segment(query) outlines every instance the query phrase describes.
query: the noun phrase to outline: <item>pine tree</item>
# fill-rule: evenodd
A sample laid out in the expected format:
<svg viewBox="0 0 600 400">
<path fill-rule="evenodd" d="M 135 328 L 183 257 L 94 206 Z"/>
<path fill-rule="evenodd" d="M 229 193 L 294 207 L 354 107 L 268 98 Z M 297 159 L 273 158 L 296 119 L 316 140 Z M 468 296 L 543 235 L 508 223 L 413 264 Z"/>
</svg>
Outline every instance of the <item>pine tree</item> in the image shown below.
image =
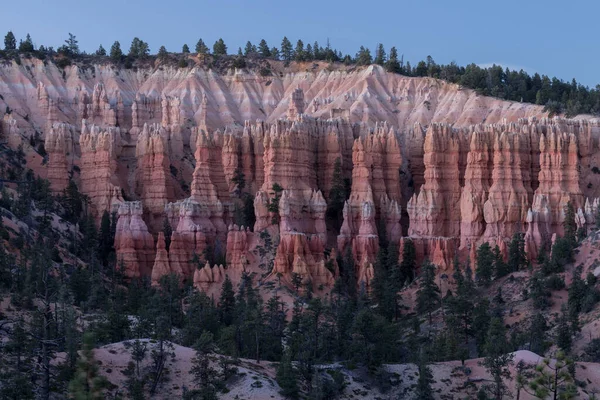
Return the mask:
<svg viewBox="0 0 600 400">
<path fill-rule="evenodd" d="M 31 352 L 33 345 L 30 339 L 30 332 L 26 331 L 24 320 L 20 319 L 14 323 L 13 327 L 8 336 L 8 340 L 3 345 L 0 359 L 3 361 L 0 363 L 1 371 L 0 377 L 2 380 L 2 385 L 0 385 L 0 398 L 13 399 L 25 399 L 34 398 L 34 390 L 30 373 L 32 366 Z"/>
<path fill-rule="evenodd" d="M 253 47 L 251 42 L 249 41 L 247 41 L 247 42 L 244 49 L 244 56 L 248 56 L 252 53 L 252 49 Z"/>
<path fill-rule="evenodd" d="M 198 398 L 202 400 L 218 400 L 217 389 L 219 383 L 217 377 L 217 372 L 211 365 L 212 358 L 211 354 L 213 350 L 213 336 L 211 333 L 204 331 L 198 340 L 195 346 L 196 350 L 196 355 L 192 361 L 192 367 L 191 372 L 194 378 L 194 382 L 197 388 L 189 398 Z"/>
<path fill-rule="evenodd" d="M 484 359 L 483 364 L 492 377 L 494 382 L 492 391 L 493 395 L 496 400 L 501 400 L 507 389 L 503 379 L 510 379 L 511 376 L 509 367 L 513 362 L 514 355 L 510 351 L 509 345 L 506 338 L 506 330 L 503 322 L 501 318 L 496 317 L 491 320 L 489 329 L 487 335 L 485 349 L 486 356 Z"/>
<path fill-rule="evenodd" d="M 386 63 L 387 59 L 386 53 L 383 44 L 379 43 L 377 48 L 376 50 L 374 62 L 376 64 L 382 66 Z"/>
<path fill-rule="evenodd" d="M 29 33 L 27 33 L 25 41 L 20 41 L 19 46 L 19 52 L 32 52 L 34 51 L 34 47 L 32 39 Z"/>
<path fill-rule="evenodd" d="M 529 350 L 537 354 L 543 354 L 546 349 L 546 345 L 545 340 L 547 331 L 549 329 L 543 314 L 538 312 L 532 318 L 530 327 L 529 332 L 529 344 L 530 342 Z"/>
<path fill-rule="evenodd" d="M 294 53 L 295 61 L 301 62 L 306 60 L 306 53 L 305 55 L 304 45 L 302 40 L 298 40 L 296 46 Z"/>
<path fill-rule="evenodd" d="M 7 51 L 16 50 L 16 39 L 12 31 L 9 31 L 6 35 L 4 39 L 4 49 Z"/>
<path fill-rule="evenodd" d="M 187 54 L 191 53 L 190 52 L 189 46 L 186 44 L 185 43 L 182 47 L 182 53 Z"/>
<path fill-rule="evenodd" d="M 508 253 L 508 271 L 513 272 L 517 271 L 528 265 L 527 255 L 525 252 L 525 247 L 524 234 L 517 232 L 513 236 L 509 244 Z"/>
<path fill-rule="evenodd" d="M 168 53 L 165 47 L 166 46 L 161 46 L 158 51 L 157 56 L 160 61 L 165 61 L 168 57 Z"/>
<path fill-rule="evenodd" d="M 418 366 L 419 375 L 417 383 L 416 388 L 415 394 L 417 399 L 422 400 L 434 400 L 434 394 L 432 384 L 435 383 L 431 369 L 421 360 Z"/>
<path fill-rule="evenodd" d="M 359 65 L 368 65 L 372 64 L 372 57 L 369 49 L 364 47 L 365 46 L 361 46 L 358 53 L 356 55 L 356 64 Z"/>
<path fill-rule="evenodd" d="M 432 322 L 432 312 L 439 306 L 440 298 L 440 290 L 435 281 L 435 266 L 428 261 L 425 261 L 421 268 L 421 279 L 419 289 L 417 293 L 417 311 L 420 313 L 426 313 L 428 314 L 430 325 Z"/>
<path fill-rule="evenodd" d="M 108 382 L 106 378 L 99 374 L 98 364 L 95 360 L 93 351 L 94 345 L 94 339 L 92 334 L 88 332 L 83 337 L 83 343 L 82 356 L 77 362 L 77 369 L 72 380 L 69 382 L 69 397 L 76 400 L 99 400 L 105 398 L 104 389 L 108 387 Z"/>
<path fill-rule="evenodd" d="M 347 198 L 346 189 L 342 173 L 342 167 L 341 160 L 338 156 L 335 161 L 334 166 L 331 184 L 331 188 L 329 192 L 327 214 L 329 219 L 336 221 L 335 227 L 337 233 L 341 225 L 342 215 L 345 202 Z"/>
<path fill-rule="evenodd" d="M 227 47 L 223 39 L 221 38 L 220 38 L 214 43 L 213 48 L 213 54 L 216 56 L 223 56 L 227 55 Z"/>
<path fill-rule="evenodd" d="M 573 249 L 577 244 L 577 225 L 575 221 L 575 211 L 572 202 L 568 201 L 564 209 L 564 213 L 565 215 L 563 223 L 564 233 L 564 237 Z"/>
<path fill-rule="evenodd" d="M 292 60 L 294 54 L 293 53 L 293 48 L 291 43 L 287 37 L 284 37 L 281 44 L 281 55 L 284 61 L 289 62 Z"/>
<path fill-rule="evenodd" d="M 574 383 L 574 378 L 569 371 L 574 365 L 573 361 L 566 357 L 565 353 L 561 351 L 556 356 L 556 360 L 553 364 L 550 359 L 544 359 L 542 364 L 538 365 L 535 371 L 535 375 L 529 385 L 535 396 L 540 399 L 544 399 L 549 398 L 565 400 L 577 398 L 577 389 Z"/>
<path fill-rule="evenodd" d="M 133 58 L 144 58 L 148 55 L 150 51 L 148 43 L 145 42 L 137 37 L 133 38 L 128 55 Z"/>
<path fill-rule="evenodd" d="M 400 73 L 401 71 L 401 66 L 398 60 L 398 55 L 396 47 L 391 47 L 390 52 L 389 58 L 385 64 L 385 67 L 388 72 L 395 73 Z"/>
<path fill-rule="evenodd" d="M 111 47 L 110 53 L 110 57 L 113 61 L 114 62 L 120 62 L 123 56 L 123 53 L 121 49 L 120 43 L 116 40 Z"/>
<path fill-rule="evenodd" d="M 494 264 L 494 255 L 490 246 L 487 242 L 481 245 L 477 250 L 476 257 L 476 276 L 478 283 L 485 287 L 489 286 L 492 280 Z"/>
<path fill-rule="evenodd" d="M 226 278 L 222 286 L 221 293 L 219 301 L 218 309 L 219 309 L 220 320 L 223 325 L 228 326 L 232 324 L 234 320 L 235 316 L 235 309 L 236 303 L 235 298 L 235 294 L 232 283 L 227 274 Z"/>
<path fill-rule="evenodd" d="M 73 55 L 77 55 L 79 54 L 79 50 L 78 41 L 76 38 L 76 36 L 71 33 L 68 33 L 69 37 L 65 42 L 68 49 L 69 54 Z"/>
<path fill-rule="evenodd" d="M 199 39 L 196 45 L 195 49 L 196 53 L 201 54 L 209 54 L 209 49 L 202 39 Z"/>
<path fill-rule="evenodd" d="M 570 352 L 572 345 L 572 331 L 569 324 L 569 319 L 568 312 L 567 308 L 563 305 L 561 309 L 561 313 L 558 320 L 557 332 L 556 343 L 560 349 L 566 352 Z"/>
<path fill-rule="evenodd" d="M 101 44 L 98 49 L 95 53 L 98 56 L 106 56 L 107 54 L 107 53 L 103 46 Z"/>
<path fill-rule="evenodd" d="M 400 275 L 403 282 L 411 282 L 415 279 L 416 263 L 416 250 L 413 241 L 409 238 L 404 241 L 402 252 L 402 261 L 400 265 Z"/>
<path fill-rule="evenodd" d="M 258 50 L 260 54 L 263 58 L 268 58 L 271 56 L 271 52 L 267 43 L 265 39 L 261 39 L 260 44 L 259 42 Z"/>
<path fill-rule="evenodd" d="M 277 369 L 277 373 L 276 378 L 277 382 L 281 388 L 280 392 L 283 396 L 294 399 L 298 397 L 299 391 L 297 383 L 296 373 L 293 367 L 290 355 L 287 351 L 283 356 L 281 361 Z"/>
</svg>

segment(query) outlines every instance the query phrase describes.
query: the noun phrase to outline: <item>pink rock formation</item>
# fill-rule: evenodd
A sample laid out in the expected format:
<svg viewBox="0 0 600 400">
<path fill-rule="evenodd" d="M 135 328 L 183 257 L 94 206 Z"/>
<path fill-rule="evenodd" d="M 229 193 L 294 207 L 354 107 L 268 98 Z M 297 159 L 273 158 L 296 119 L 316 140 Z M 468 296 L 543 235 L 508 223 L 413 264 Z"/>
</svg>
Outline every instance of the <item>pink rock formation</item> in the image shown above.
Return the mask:
<svg viewBox="0 0 600 400">
<path fill-rule="evenodd" d="M 117 205 L 122 199 L 118 176 L 116 174 L 118 158 L 122 148 L 120 128 L 109 128 L 103 129 L 95 125 L 89 125 L 83 119 L 80 139 L 81 157 L 80 163 L 81 175 L 81 191 L 89 197 L 92 207 L 92 212 L 99 218 L 105 210 L 114 212 L 113 205 Z"/>
<path fill-rule="evenodd" d="M 67 187 L 72 166 L 75 158 L 74 127 L 68 124 L 62 123 L 55 123 L 50 130 L 46 134 L 44 147 L 48 155 L 48 169 L 47 178 L 51 183 L 51 187 L 54 192 L 60 193 Z"/>
<path fill-rule="evenodd" d="M 118 218 L 115 236 L 115 249 L 117 257 L 117 268 L 123 268 L 126 276 L 130 278 L 137 278 L 143 276 L 150 276 L 152 272 L 154 261 L 154 240 L 142 218 L 143 210 L 141 202 L 123 202 L 119 205 L 118 212 Z"/>
<path fill-rule="evenodd" d="M 166 131 L 156 124 L 148 125 L 145 123 L 143 129 L 138 136 L 136 148 L 137 167 L 137 191 L 143 200 L 144 207 L 147 208 L 150 214 L 150 223 L 155 231 L 162 228 L 164 208 L 167 202 L 174 201 L 175 197 L 173 179 L 170 170 L 170 161 L 167 148 L 167 144 Z"/>
</svg>

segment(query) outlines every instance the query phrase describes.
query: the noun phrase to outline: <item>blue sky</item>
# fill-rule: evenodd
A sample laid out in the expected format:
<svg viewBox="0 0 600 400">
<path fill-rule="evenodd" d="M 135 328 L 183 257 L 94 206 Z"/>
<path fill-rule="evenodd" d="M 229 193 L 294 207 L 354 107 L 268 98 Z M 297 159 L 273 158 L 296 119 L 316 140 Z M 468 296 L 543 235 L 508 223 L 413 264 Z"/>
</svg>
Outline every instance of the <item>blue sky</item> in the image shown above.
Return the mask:
<svg viewBox="0 0 600 400">
<path fill-rule="evenodd" d="M 148 42 L 153 53 L 163 44 L 171 51 L 180 51 L 184 42 L 192 49 L 200 36 L 211 47 L 215 40 L 222 36 L 232 53 L 249 40 L 256 44 L 263 38 L 272 46 L 279 46 L 284 35 L 294 42 L 298 39 L 310 44 L 316 40 L 323 46 L 329 37 L 332 46 L 353 55 L 362 44 L 373 49 L 380 41 L 387 47 L 396 46 L 405 59 L 414 63 L 430 54 L 439 64 L 454 61 L 463 66 L 469 63 L 486 64 L 495 63 L 570 80 L 574 77 L 586 85 L 594 86 L 600 82 L 600 56 L 598 38 L 597 19 L 600 12 L 600 3 L 592 0 L 583 1 L 529 0 L 478 1 L 466 0 L 327 1 L 303 0 L 298 1 L 238 0 L 204 1 L 158 0 L 109 0 L 93 1 L 71 0 L 27 0 L 26 2 L 8 1 L 1 7 L 0 32 L 12 30 L 19 39 L 29 31 L 36 45 L 59 47 L 71 31 L 76 35 L 83 50 L 93 51 L 102 43 L 107 50 L 115 40 L 119 40 L 125 52 L 135 35 Z"/>
</svg>

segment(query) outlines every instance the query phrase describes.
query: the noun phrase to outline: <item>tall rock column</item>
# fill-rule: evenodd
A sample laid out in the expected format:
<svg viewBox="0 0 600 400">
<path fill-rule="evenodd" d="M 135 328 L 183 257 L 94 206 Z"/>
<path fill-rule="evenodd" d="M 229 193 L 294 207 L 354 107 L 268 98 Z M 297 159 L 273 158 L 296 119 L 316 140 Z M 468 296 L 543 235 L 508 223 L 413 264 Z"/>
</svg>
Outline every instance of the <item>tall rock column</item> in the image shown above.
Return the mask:
<svg viewBox="0 0 600 400">
<path fill-rule="evenodd" d="M 65 123 L 55 123 L 45 137 L 45 149 L 48 155 L 48 171 L 47 178 L 50 182 L 53 191 L 59 193 L 66 189 L 69 181 L 69 176 L 75 156 L 74 139 L 74 127 Z"/>
<path fill-rule="evenodd" d="M 155 258 L 154 255 L 154 241 L 145 224 L 142 218 L 143 210 L 141 202 L 122 202 L 118 209 L 118 218 L 115 236 L 115 248 L 117 259 L 117 268 L 124 267 L 124 274 L 130 278 L 137 278 L 151 275 Z"/>
</svg>

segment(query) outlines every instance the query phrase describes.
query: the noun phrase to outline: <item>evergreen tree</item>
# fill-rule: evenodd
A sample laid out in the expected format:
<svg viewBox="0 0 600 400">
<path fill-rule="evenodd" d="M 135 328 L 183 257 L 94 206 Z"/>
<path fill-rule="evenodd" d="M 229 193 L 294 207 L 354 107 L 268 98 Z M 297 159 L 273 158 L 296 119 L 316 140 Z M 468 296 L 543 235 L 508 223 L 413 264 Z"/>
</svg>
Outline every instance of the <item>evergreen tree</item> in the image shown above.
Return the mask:
<svg viewBox="0 0 600 400">
<path fill-rule="evenodd" d="M 196 53 L 201 54 L 209 54 L 209 49 L 202 39 L 199 39 L 196 45 L 195 49 Z"/>
<path fill-rule="evenodd" d="M 386 53 L 383 44 L 379 43 L 376 50 L 374 62 L 376 64 L 382 66 L 386 63 L 387 59 Z"/>
<path fill-rule="evenodd" d="M 556 343 L 560 349 L 566 352 L 570 352 L 572 345 L 572 331 L 569 324 L 569 318 L 567 309 L 564 305 L 561 309 L 561 313 L 558 320 L 557 332 Z"/>
<path fill-rule="evenodd" d="M 232 324 L 234 320 L 235 316 L 235 308 L 236 304 L 235 297 L 235 293 L 233 289 L 233 285 L 227 274 L 226 278 L 222 286 L 221 293 L 219 301 L 218 310 L 219 310 L 220 320 L 223 325 L 228 326 Z"/>
<path fill-rule="evenodd" d="M 306 53 L 305 55 L 304 45 L 302 40 L 298 40 L 296 46 L 294 53 L 295 61 L 301 62 L 306 60 Z"/>
<path fill-rule="evenodd" d="M 538 365 L 535 371 L 535 375 L 529 385 L 535 396 L 540 399 L 544 399 L 551 397 L 554 399 L 573 399 L 577 397 L 577 389 L 573 382 L 574 378 L 569 371 L 574 367 L 573 361 L 565 356 L 564 352 L 560 351 L 556 356 L 556 360 L 553 364 L 550 359 L 544 359 L 542 364 Z"/>
<path fill-rule="evenodd" d="M 487 333 L 489 329 L 491 318 L 489 310 L 490 306 L 489 300 L 485 298 L 480 301 L 476 305 L 473 310 L 473 319 L 471 327 L 474 334 L 475 340 L 476 338 L 477 347 L 480 352 L 483 352 L 485 348 Z"/>
<path fill-rule="evenodd" d="M 223 56 L 227 55 L 227 47 L 223 39 L 221 38 L 220 38 L 214 43 L 213 48 L 213 54 L 216 56 Z"/>
<path fill-rule="evenodd" d="M 294 399 L 298 397 L 299 391 L 297 383 L 296 373 L 293 367 L 291 357 L 287 351 L 283 356 L 281 361 L 277 369 L 277 373 L 276 378 L 277 382 L 281 388 L 280 393 L 285 397 Z"/>
<path fill-rule="evenodd" d="M 194 382 L 197 389 L 188 395 L 189 399 L 210 400 L 218 400 L 217 389 L 220 384 L 217 378 L 217 371 L 211 365 L 212 358 L 211 354 L 213 350 L 213 336 L 211 333 L 204 331 L 198 340 L 195 346 L 196 350 L 196 355 L 192 361 L 192 367 L 191 372 L 194 378 Z"/>
<path fill-rule="evenodd" d="M 573 249 L 577 244 L 577 226 L 575 220 L 575 211 L 572 204 L 569 200 L 565 207 L 564 211 L 565 215 L 563 223 L 564 233 L 564 237 Z"/>
<path fill-rule="evenodd" d="M 385 67 L 388 72 L 395 73 L 400 73 L 401 71 L 401 66 L 399 61 L 398 60 L 398 55 L 396 47 L 392 47 L 390 50 L 390 54 L 388 59 L 385 64 Z"/>
<path fill-rule="evenodd" d="M 31 52 L 35 51 L 33 42 L 29 33 L 27 33 L 25 41 L 20 41 L 19 46 L 19 52 L 23 52 L 28 53 L 26 52 Z"/>
<path fill-rule="evenodd" d="M 504 262 L 502 254 L 498 245 L 496 245 L 493 250 L 494 262 L 493 268 L 495 277 L 498 278 L 505 276 L 509 273 L 508 265 Z"/>
<path fill-rule="evenodd" d="M 7 51 L 16 50 L 16 39 L 12 31 L 8 31 L 4 39 L 4 49 Z"/>
<path fill-rule="evenodd" d="M 549 328 L 543 315 L 544 314 L 537 312 L 533 317 L 531 321 L 529 332 L 529 344 L 530 342 L 529 350 L 537 354 L 543 354 L 546 349 L 546 334 Z"/>
<path fill-rule="evenodd" d="M 365 46 L 361 46 L 358 53 L 356 55 L 356 64 L 359 65 L 370 65 L 372 62 L 372 57 L 369 49 L 364 47 Z"/>
<path fill-rule="evenodd" d="M 98 252 L 101 263 L 106 266 L 111 255 L 114 251 L 114 234 L 112 233 L 112 229 L 110 217 L 107 210 L 105 210 L 102 215 L 100 228 L 98 242 Z"/>
<path fill-rule="evenodd" d="M 148 55 L 150 51 L 148 43 L 145 42 L 137 37 L 133 38 L 128 55 L 133 58 L 144 58 Z"/>
<path fill-rule="evenodd" d="M 252 53 L 252 49 L 253 47 L 251 42 L 249 41 L 248 40 L 245 46 L 243 55 L 247 57 L 248 56 Z"/>
<path fill-rule="evenodd" d="M 513 236 L 509 244 L 508 251 L 508 270 L 511 272 L 515 272 L 528 265 L 527 256 L 525 252 L 525 247 L 524 234 L 517 232 Z"/>
<path fill-rule="evenodd" d="M 122 60 L 123 54 L 119 41 L 115 41 L 111 47 L 110 53 L 110 57 L 113 61 L 114 62 L 119 62 Z"/>
<path fill-rule="evenodd" d="M 341 226 L 344 205 L 347 198 L 346 188 L 342 173 L 341 159 L 339 157 L 335 160 L 331 184 L 331 188 L 329 193 L 328 200 L 327 215 L 329 220 L 335 221 L 335 231 L 337 232 Z"/>
<path fill-rule="evenodd" d="M 415 279 L 416 263 L 416 250 L 413 241 L 409 238 L 404 241 L 402 253 L 402 261 L 400 264 L 400 274 L 402 282 L 411 282 Z"/>
<path fill-rule="evenodd" d="M 425 261 L 421 268 L 421 278 L 418 292 L 417 293 L 417 311 L 420 313 L 426 313 L 428 314 L 430 325 L 432 322 L 432 312 L 439 306 L 440 298 L 440 290 L 435 281 L 435 266 L 428 261 Z"/>
<path fill-rule="evenodd" d="M 419 374 L 415 391 L 416 398 L 420 400 L 434 400 L 434 394 L 432 384 L 435 383 L 431 369 L 422 361 L 420 361 L 418 366 L 418 370 Z"/>
<path fill-rule="evenodd" d="M 95 53 L 98 56 L 106 56 L 107 54 L 107 53 L 103 46 L 101 44 L 98 49 Z"/>
<path fill-rule="evenodd" d="M 78 400 L 86 400 L 105 399 L 104 391 L 108 385 L 106 378 L 99 374 L 98 365 L 94 358 L 93 347 L 94 349 L 94 339 L 92 334 L 88 332 L 83 337 L 83 343 L 82 356 L 77 362 L 77 369 L 73 378 L 69 384 L 69 397 Z"/>
<path fill-rule="evenodd" d="M 190 52 L 190 49 L 188 45 L 186 44 L 185 43 L 182 47 L 182 53 L 187 54 L 191 53 Z"/>
<path fill-rule="evenodd" d="M 506 338 L 506 331 L 503 322 L 501 318 L 496 317 L 491 320 L 487 336 L 485 348 L 486 357 L 484 359 L 483 364 L 492 377 L 494 382 L 492 390 L 493 395 L 496 400 L 501 400 L 507 389 L 503 379 L 510 379 L 511 376 L 509 367 L 513 362 L 514 355 L 510 352 L 510 348 Z"/>
<path fill-rule="evenodd" d="M 281 44 L 281 55 L 282 59 L 286 62 L 290 62 L 292 59 L 294 54 L 293 53 L 293 48 L 291 43 L 288 39 L 288 38 L 284 36 L 284 37 Z"/>
<path fill-rule="evenodd" d="M 165 47 L 166 46 L 161 46 L 158 51 L 157 56 L 160 61 L 165 61 L 168 57 L 168 53 Z"/>
<path fill-rule="evenodd" d="M 265 39 L 261 39 L 260 44 L 259 42 L 258 50 L 260 54 L 263 58 L 268 58 L 271 56 L 271 52 L 267 43 Z"/>
<path fill-rule="evenodd" d="M 476 277 L 479 284 L 486 287 L 490 285 L 492 280 L 494 264 L 494 255 L 490 246 L 487 242 L 481 245 L 477 250 L 476 257 Z"/>
<path fill-rule="evenodd" d="M 280 58 L 280 52 L 278 48 L 276 47 L 272 47 L 270 50 L 271 58 L 274 60 L 279 60 Z"/>
<path fill-rule="evenodd" d="M 23 319 L 18 319 L 14 324 L 12 330 L 9 332 L 8 339 L 3 345 L 1 350 L 0 375 L 0 379 L 3 383 L 0 386 L 0 397 L 8 399 L 25 399 L 34 398 L 34 388 L 30 373 L 33 366 L 33 362 L 31 355 L 33 344 L 27 331 Z"/>
<path fill-rule="evenodd" d="M 69 33 L 69 38 L 65 41 L 68 51 L 69 55 L 77 55 L 79 54 L 79 50 L 78 41 L 76 38 L 76 36 L 71 33 Z"/>
</svg>

